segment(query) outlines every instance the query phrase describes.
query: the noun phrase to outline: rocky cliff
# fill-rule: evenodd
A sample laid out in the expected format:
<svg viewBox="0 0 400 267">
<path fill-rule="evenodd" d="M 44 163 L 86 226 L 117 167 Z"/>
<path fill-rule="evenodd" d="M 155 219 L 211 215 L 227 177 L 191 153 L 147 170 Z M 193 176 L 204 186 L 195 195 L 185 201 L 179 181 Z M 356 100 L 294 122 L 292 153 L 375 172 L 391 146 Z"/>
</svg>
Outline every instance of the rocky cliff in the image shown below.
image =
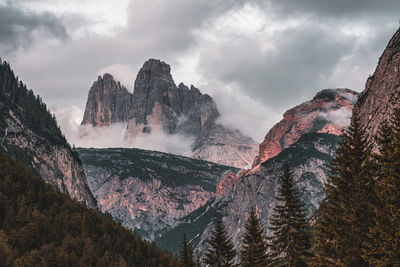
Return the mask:
<svg viewBox="0 0 400 267">
<path fill-rule="evenodd" d="M 390 118 L 394 109 L 400 107 L 400 28 L 393 36 L 379 60 L 377 67 L 373 75 L 369 77 L 366 83 L 365 89 L 361 94 L 354 110 L 354 115 L 359 118 L 361 126 L 368 135 L 372 138 L 375 136 L 381 124 Z"/>
<path fill-rule="evenodd" d="M 260 144 L 259 151 L 259 156 L 253 161 L 253 167 L 279 154 L 284 149 L 295 143 L 302 135 L 310 132 L 327 133 L 336 135 L 340 135 L 348 124 L 351 116 L 353 107 L 359 94 L 349 89 L 327 89 L 321 91 L 315 95 L 313 99 L 297 106 L 285 112 L 282 120 L 271 129 L 265 137 L 264 141 Z"/>
<path fill-rule="evenodd" d="M 217 183 L 227 172 L 236 173 L 238 169 L 203 161 L 159 152 L 134 149 L 120 149 L 79 149 L 79 154 L 82 160 L 85 171 L 87 175 L 90 188 L 97 200 L 99 208 L 104 212 L 109 212 L 116 220 L 121 222 L 126 227 L 133 229 L 143 237 L 149 240 L 153 240 L 161 238 L 180 223 L 180 219 L 195 211 L 200 209 L 215 198 Z M 178 242 L 181 239 L 175 238 Z"/>
<path fill-rule="evenodd" d="M 104 126 L 109 126 L 114 123 L 124 122 L 128 122 L 128 114 L 132 99 L 132 94 L 119 82 L 115 81 L 112 75 L 105 73 L 102 78 L 100 75 L 97 80 L 93 84 L 89 91 L 89 92 L 84 115 L 81 125 Z"/>
<path fill-rule="evenodd" d="M 65 139 L 56 123 L 54 116 L 50 114 L 46 106 L 41 100 L 39 96 L 35 96 L 33 92 L 25 87 L 25 85 L 18 81 L 8 64 L 4 62 L 0 66 L 0 149 L 10 156 L 20 161 L 36 175 L 40 177 L 60 191 L 83 203 L 87 206 L 92 208 L 96 208 L 96 202 L 88 186 L 82 165 L 76 153 L 71 148 Z"/>
<path fill-rule="evenodd" d="M 182 83 L 176 86 L 171 74 L 171 69 L 169 65 L 159 60 L 148 59 L 138 73 L 134 85 L 134 91 L 132 96 L 119 82 L 114 81 L 111 75 L 107 74 L 97 80 L 90 89 L 82 125 L 101 126 L 109 126 L 114 123 L 121 122 L 128 122 L 125 134 L 125 141 L 132 146 L 136 145 L 135 140 L 140 140 L 153 133 L 178 136 L 193 141 L 184 155 L 218 163 L 242 168 L 250 165 L 254 157 L 258 152 L 258 145 L 249 137 L 236 130 L 229 129 L 218 123 L 219 113 L 214 101 L 209 95 L 201 93 L 193 84 L 190 88 Z"/>
</svg>

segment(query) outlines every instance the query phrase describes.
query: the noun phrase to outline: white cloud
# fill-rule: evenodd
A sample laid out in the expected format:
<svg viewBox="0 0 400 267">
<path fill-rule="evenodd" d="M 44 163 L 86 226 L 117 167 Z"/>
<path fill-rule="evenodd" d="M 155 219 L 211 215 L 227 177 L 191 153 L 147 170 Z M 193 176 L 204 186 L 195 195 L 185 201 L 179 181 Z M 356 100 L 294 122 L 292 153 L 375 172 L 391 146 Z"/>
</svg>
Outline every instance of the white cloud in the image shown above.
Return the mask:
<svg viewBox="0 0 400 267">
<path fill-rule="evenodd" d="M 50 109 L 55 115 L 62 131 L 71 145 L 75 145 L 77 147 L 94 147 L 98 148 L 121 147 L 127 148 L 132 147 L 149 150 L 153 150 L 180 155 L 190 155 L 194 139 L 190 137 L 183 136 L 178 134 L 170 135 L 163 132 L 154 127 L 151 134 L 140 134 L 139 136 L 135 137 L 132 144 L 127 144 L 124 139 L 125 135 L 125 131 L 127 127 L 127 123 L 117 123 L 107 127 L 100 127 L 84 126 L 80 125 L 83 115 L 83 110 L 76 106 L 65 108 L 59 108 L 54 106 Z"/>
<path fill-rule="evenodd" d="M 336 125 L 346 126 L 350 124 L 350 123 L 352 112 L 349 108 L 343 107 L 337 110 L 329 111 L 328 113 L 322 112 L 319 115 L 319 116 Z"/>
<path fill-rule="evenodd" d="M 153 150 L 158 151 L 180 155 L 190 155 L 191 153 L 192 146 L 194 142 L 193 138 L 177 134 L 170 135 L 165 133 L 161 130 L 153 130 L 157 128 L 153 126 L 151 134 L 141 134 L 135 137 L 133 140 L 132 146 L 138 148 L 149 150 Z"/>
<path fill-rule="evenodd" d="M 261 142 L 264 138 L 266 134 L 275 123 L 282 119 L 283 109 L 272 109 L 265 106 L 258 98 L 257 100 L 250 97 L 242 92 L 234 85 L 229 86 L 215 82 L 213 83 L 205 84 L 201 86 L 214 98 L 221 116 L 218 121 L 223 125 L 231 129 L 238 129 L 243 133 L 253 138 L 257 142 Z"/>
</svg>

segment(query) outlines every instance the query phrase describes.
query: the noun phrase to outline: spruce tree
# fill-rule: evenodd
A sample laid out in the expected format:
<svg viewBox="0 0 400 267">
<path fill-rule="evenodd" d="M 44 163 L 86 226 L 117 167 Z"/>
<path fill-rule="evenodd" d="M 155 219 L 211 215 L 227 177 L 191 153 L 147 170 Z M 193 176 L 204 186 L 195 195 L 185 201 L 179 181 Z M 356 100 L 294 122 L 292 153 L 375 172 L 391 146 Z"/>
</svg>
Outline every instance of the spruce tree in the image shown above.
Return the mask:
<svg viewBox="0 0 400 267">
<path fill-rule="evenodd" d="M 375 213 L 374 222 L 370 229 L 363 253 L 363 257 L 371 266 L 400 266 L 400 110 L 396 109 L 390 121 L 390 125 L 384 124 L 382 125 L 377 137 L 378 153 L 373 155 L 377 166 L 375 193 L 377 200 L 374 204 L 373 209 Z"/>
<path fill-rule="evenodd" d="M 331 163 L 326 188 L 326 199 L 320 206 L 320 213 L 315 226 L 314 252 L 315 256 L 312 261 L 315 266 L 368 266 L 361 256 L 363 247 L 363 243 L 367 238 L 368 230 L 372 223 L 373 217 L 371 205 L 374 201 L 374 180 L 372 174 L 373 165 L 371 161 L 370 152 L 371 150 L 366 139 L 363 135 L 357 118 L 354 116 L 347 132 L 343 135 L 335 156 Z"/>
<path fill-rule="evenodd" d="M 225 229 L 221 219 L 217 219 L 214 230 L 213 229 L 212 235 L 208 243 L 209 246 L 206 251 L 204 262 L 207 265 L 213 267 L 227 267 L 234 266 L 233 261 L 234 257 L 236 256 L 236 252 L 232 243 L 229 239 L 227 232 Z"/>
<path fill-rule="evenodd" d="M 309 255 L 310 241 L 310 234 L 307 230 L 307 218 L 305 205 L 300 198 L 300 193 L 293 178 L 293 174 L 288 165 L 286 164 L 276 198 L 277 204 L 273 211 L 272 219 L 270 217 L 270 229 L 274 235 L 268 238 L 270 240 L 269 245 L 270 250 L 268 254 L 272 266 L 303 266 Z"/>
<path fill-rule="evenodd" d="M 188 243 L 186 233 L 184 233 L 184 234 L 181 245 L 180 254 L 180 266 L 183 267 L 194 267 L 195 265 L 194 261 L 193 250 L 192 246 Z"/>
<path fill-rule="evenodd" d="M 264 238 L 264 230 L 261 223 L 260 219 L 257 215 L 254 207 L 252 207 L 249 215 L 245 224 L 245 233 L 243 239 L 242 249 L 240 252 L 240 262 L 241 266 L 246 267 L 263 267 L 267 265 L 267 257 L 266 253 L 267 247 Z"/>
</svg>

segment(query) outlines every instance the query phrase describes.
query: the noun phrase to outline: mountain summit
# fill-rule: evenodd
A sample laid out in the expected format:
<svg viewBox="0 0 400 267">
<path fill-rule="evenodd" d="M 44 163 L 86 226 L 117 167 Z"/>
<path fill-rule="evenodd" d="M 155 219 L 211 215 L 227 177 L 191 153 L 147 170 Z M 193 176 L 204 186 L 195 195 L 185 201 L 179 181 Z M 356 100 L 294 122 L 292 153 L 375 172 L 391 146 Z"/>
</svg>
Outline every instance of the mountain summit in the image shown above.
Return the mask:
<svg viewBox="0 0 400 267">
<path fill-rule="evenodd" d="M 109 126 L 114 123 L 123 122 L 127 121 L 129 106 L 130 108 L 132 94 L 123 86 L 119 82 L 115 81 L 112 75 L 105 73 L 102 78 L 100 75 L 97 80 L 93 84 L 89 92 L 84 116 L 81 125 L 105 126 Z"/>
<path fill-rule="evenodd" d="M 347 126 L 348 126 L 354 104 L 356 103 L 358 97 L 358 93 L 349 89 L 326 89 L 317 93 L 312 100 L 303 103 L 285 112 L 281 121 L 274 126 L 266 135 L 264 141 L 260 144 L 259 151 L 259 156 L 253 161 L 253 166 L 257 165 L 279 154 L 284 149 L 295 143 L 302 135 L 310 132 L 325 133 L 340 135 Z"/>
<path fill-rule="evenodd" d="M 106 74 L 95 82 L 90 90 L 84 118 L 82 124 L 96 126 L 108 126 L 118 122 L 127 122 L 127 128 L 125 134 L 125 141 L 133 146 L 137 139 L 155 133 L 160 133 L 168 135 L 175 135 L 194 140 L 190 150 L 184 155 L 221 164 L 242 168 L 250 165 L 253 158 L 257 155 L 258 147 L 257 143 L 237 130 L 229 129 L 218 123 L 219 114 L 216 104 L 210 95 L 203 94 L 193 85 L 189 87 L 181 82 L 177 87 L 172 77 L 170 66 L 165 62 L 155 59 L 149 59 L 143 65 L 136 77 L 133 95 L 128 92 L 119 82 L 114 81 L 111 75 Z"/>
</svg>

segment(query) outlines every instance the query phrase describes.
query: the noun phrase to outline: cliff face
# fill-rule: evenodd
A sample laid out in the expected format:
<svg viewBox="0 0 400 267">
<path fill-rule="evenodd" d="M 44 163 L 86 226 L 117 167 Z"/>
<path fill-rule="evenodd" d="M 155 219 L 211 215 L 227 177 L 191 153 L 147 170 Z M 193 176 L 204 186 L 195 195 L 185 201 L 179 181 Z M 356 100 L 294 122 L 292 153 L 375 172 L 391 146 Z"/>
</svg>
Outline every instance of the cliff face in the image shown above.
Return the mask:
<svg viewBox="0 0 400 267">
<path fill-rule="evenodd" d="M 295 107 L 284 113 L 283 119 L 268 132 L 264 140 L 260 145 L 259 150 L 259 156 L 253 161 L 253 167 L 279 154 L 284 149 L 295 143 L 302 135 L 310 132 L 327 133 L 336 135 L 340 135 L 349 122 L 354 105 L 359 94 L 349 89 L 326 89 L 317 93 L 313 99 Z"/>
<path fill-rule="evenodd" d="M 160 238 L 171 229 L 178 225 L 180 219 L 201 208 L 214 198 L 216 193 L 216 185 L 223 175 L 228 172 L 237 172 L 237 169 L 212 163 L 164 153 L 134 149 L 78 149 L 88 179 L 89 185 L 97 200 L 99 208 L 104 212 L 108 212 L 126 227 L 133 229 L 146 239 L 153 240 Z"/>
<path fill-rule="evenodd" d="M 376 69 L 373 75 L 369 77 L 366 83 L 365 89 L 361 94 L 354 110 L 354 115 L 359 118 L 361 126 L 369 137 L 373 138 L 378 131 L 381 124 L 391 118 L 394 109 L 400 107 L 400 28 L 389 42 L 379 61 Z"/>
<path fill-rule="evenodd" d="M 89 92 L 84 115 L 81 125 L 104 126 L 109 126 L 114 123 L 123 122 L 127 122 L 128 118 L 128 112 L 131 105 L 132 98 L 132 94 L 123 86 L 119 82 L 115 81 L 112 75 L 105 73 L 102 78 L 100 75 L 97 80 L 93 84 Z"/>
<path fill-rule="evenodd" d="M 39 176 L 53 187 L 92 208 L 96 208 L 96 202 L 87 184 L 86 177 L 79 159 L 69 146 L 55 122 L 54 117 L 49 113 L 45 104 L 41 102 L 40 97 L 34 95 L 32 91 L 28 91 L 24 85 L 18 83 L 13 73 L 7 64 L 3 63 L 0 68 L 0 149 L 10 156 L 22 162 L 25 166 L 31 170 L 33 174 Z"/>
<path fill-rule="evenodd" d="M 258 150 L 258 145 L 249 137 L 236 130 L 227 129 L 217 122 L 219 112 L 213 99 L 208 94 L 203 94 L 195 86 L 188 87 L 182 83 L 177 86 L 172 78 L 170 65 L 159 60 L 151 59 L 146 61 L 140 70 L 135 81 L 133 96 L 120 83 L 115 81 L 111 75 L 107 74 L 95 81 L 89 93 L 82 125 L 101 126 L 109 126 L 114 123 L 123 122 L 128 123 L 125 135 L 125 141 L 133 146 L 136 139 L 156 132 L 171 135 L 178 135 L 194 140 L 190 150 L 184 154 L 191 157 L 242 168 L 250 165 Z"/>
</svg>

